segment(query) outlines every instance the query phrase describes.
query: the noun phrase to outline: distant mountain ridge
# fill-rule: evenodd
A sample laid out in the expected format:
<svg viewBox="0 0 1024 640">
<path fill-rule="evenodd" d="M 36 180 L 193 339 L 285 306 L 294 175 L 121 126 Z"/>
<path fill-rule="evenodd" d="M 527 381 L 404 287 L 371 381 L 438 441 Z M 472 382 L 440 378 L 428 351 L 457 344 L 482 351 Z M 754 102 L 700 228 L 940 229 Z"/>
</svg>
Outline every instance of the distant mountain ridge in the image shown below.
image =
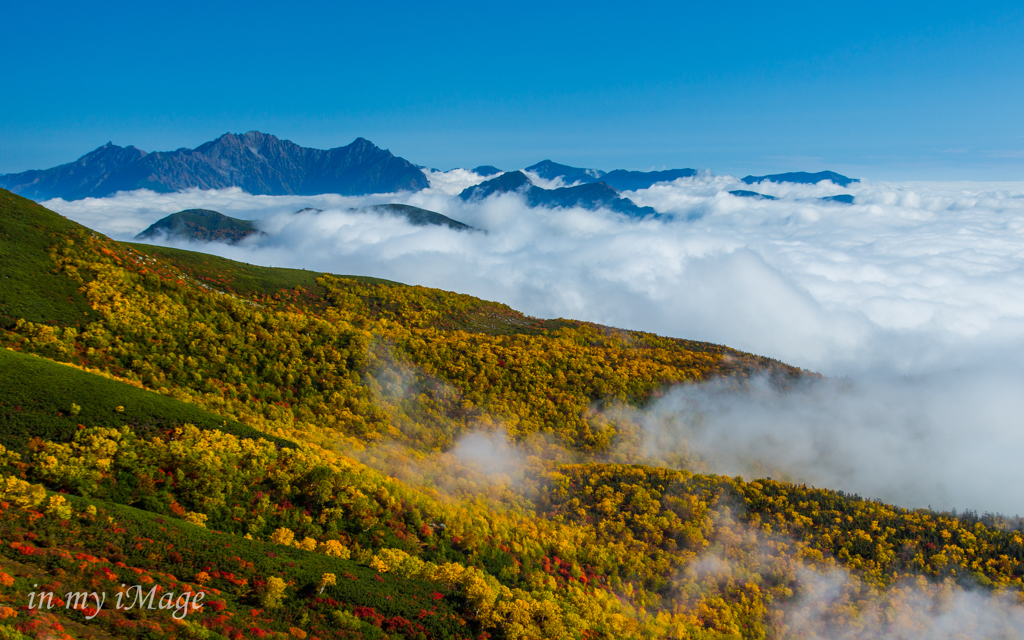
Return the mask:
<svg viewBox="0 0 1024 640">
<path fill-rule="evenodd" d="M 776 200 L 780 199 L 775 196 L 747 190 L 734 190 L 727 192 L 731 195 L 739 197 L 768 200 Z M 847 204 L 853 204 L 855 200 L 855 196 L 848 194 L 836 195 L 816 198 L 812 199 L 821 202 Z"/>
<path fill-rule="evenodd" d="M 640 207 L 627 198 L 623 198 L 613 187 L 601 181 L 553 189 L 544 189 L 534 185 L 523 171 L 512 171 L 464 190 L 458 196 L 465 201 L 480 200 L 495 194 L 512 193 L 520 193 L 525 197 L 528 205 L 532 207 L 580 207 L 592 210 L 604 208 L 635 217 L 658 214 L 652 207 Z"/>
<path fill-rule="evenodd" d="M 696 169 L 684 168 L 648 172 L 620 170 L 614 170 L 603 175 L 601 181 L 605 182 L 620 191 L 632 191 L 649 188 L 655 184 L 662 182 L 671 182 L 679 178 L 694 177 L 697 173 Z"/>
<path fill-rule="evenodd" d="M 0 175 L 0 186 L 35 200 L 58 198 L 69 200 L 107 196 L 117 192 L 144 188 L 159 192 L 172 192 L 190 188 L 211 189 L 238 187 L 253 195 L 317 195 L 326 193 L 361 195 L 425 189 L 430 185 L 422 171 L 406 160 L 377 147 L 362 137 L 346 146 L 325 150 L 302 147 L 290 141 L 256 131 L 239 135 L 227 133 L 194 149 L 182 148 L 174 151 L 148 153 L 134 147 L 120 147 L 109 143 L 70 163 L 49 169 Z"/>
<path fill-rule="evenodd" d="M 533 173 L 545 180 L 562 179 L 564 184 L 571 185 L 577 182 L 586 184 L 599 181 L 606 172 L 596 169 L 589 169 L 572 167 L 554 162 L 550 160 L 545 160 L 525 168 L 525 171 Z"/>
<path fill-rule="evenodd" d="M 731 190 L 729 194 L 738 197 L 760 199 L 775 200 L 778 199 L 774 196 L 769 195 L 747 190 Z"/>
<path fill-rule="evenodd" d="M 597 169 L 578 168 L 556 163 L 550 160 L 545 160 L 523 170 L 532 173 L 545 180 L 561 179 L 565 185 L 572 185 L 576 183 L 586 184 L 604 182 L 619 191 L 632 191 L 649 188 L 658 182 L 670 182 L 680 178 L 691 177 L 697 174 L 696 170 L 687 168 L 645 172 L 624 170 L 620 169 L 607 172 Z"/>
<path fill-rule="evenodd" d="M 839 186 L 845 187 L 852 183 L 860 182 L 860 179 L 850 178 L 832 171 L 825 170 L 817 173 L 801 172 L 793 172 L 760 176 L 749 175 L 741 179 L 743 183 L 750 185 L 765 181 L 780 183 L 787 182 L 801 184 L 816 184 L 822 181 L 829 180 Z"/>
<path fill-rule="evenodd" d="M 474 168 L 471 171 L 482 177 L 487 177 L 497 175 L 503 171 L 491 165 L 482 165 Z"/>
</svg>

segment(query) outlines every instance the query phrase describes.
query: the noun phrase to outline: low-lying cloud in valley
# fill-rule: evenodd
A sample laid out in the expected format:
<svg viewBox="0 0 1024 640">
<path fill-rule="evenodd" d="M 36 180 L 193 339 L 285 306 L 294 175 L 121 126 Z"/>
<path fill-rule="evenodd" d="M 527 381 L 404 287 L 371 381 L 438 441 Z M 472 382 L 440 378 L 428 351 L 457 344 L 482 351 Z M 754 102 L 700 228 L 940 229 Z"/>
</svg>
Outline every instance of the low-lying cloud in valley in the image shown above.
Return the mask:
<svg viewBox="0 0 1024 640">
<path fill-rule="evenodd" d="M 844 189 L 830 185 L 761 184 L 749 186 L 732 177 L 704 174 L 625 194 L 639 205 L 654 207 L 661 215 L 637 221 L 608 211 L 530 209 L 514 194 L 466 204 L 454 195 L 483 179 L 469 171 L 430 174 L 432 188 L 418 193 L 349 197 L 250 196 L 236 189 L 165 194 L 134 192 L 99 200 L 51 201 L 45 205 L 117 239 L 128 239 L 164 215 L 188 208 L 208 208 L 238 218 L 254 219 L 267 234 L 235 245 L 203 245 L 202 250 L 247 262 L 372 276 L 458 291 L 501 302 L 537 317 L 573 317 L 615 326 L 720 343 L 842 378 L 778 397 L 757 388 L 744 396 L 721 396 L 714 388 L 680 390 L 654 409 L 663 417 L 677 410 L 670 401 L 698 403 L 707 417 L 703 445 L 718 452 L 723 471 L 735 469 L 744 455 L 770 455 L 777 466 L 808 482 L 884 498 L 905 505 L 1024 512 L 1017 460 L 1024 446 L 1024 401 L 1017 400 L 1024 377 L 1024 183 L 858 183 Z M 437 226 L 414 226 L 400 218 L 347 210 L 388 201 L 420 206 L 489 232 L 460 232 Z M 754 190 L 779 199 L 763 200 L 729 195 L 734 189 Z M 852 206 L 818 199 L 842 192 L 856 197 Z M 295 214 L 307 206 L 325 211 Z"/>
<path fill-rule="evenodd" d="M 631 419 L 642 426 L 648 455 L 657 456 L 686 447 L 718 472 L 750 478 L 781 471 L 794 479 L 818 486 L 855 492 L 891 503 L 914 507 L 967 508 L 980 512 L 1022 512 L 1018 487 L 1024 485 L 1024 467 L 1018 463 L 1024 447 L 1024 429 L 1020 429 L 1024 408 L 1019 376 L 1007 376 L 1003 372 L 970 370 L 917 377 L 882 375 L 843 379 L 809 380 L 784 393 L 761 378 L 742 391 L 717 383 L 676 388 L 648 410 L 628 412 Z"/>
</svg>

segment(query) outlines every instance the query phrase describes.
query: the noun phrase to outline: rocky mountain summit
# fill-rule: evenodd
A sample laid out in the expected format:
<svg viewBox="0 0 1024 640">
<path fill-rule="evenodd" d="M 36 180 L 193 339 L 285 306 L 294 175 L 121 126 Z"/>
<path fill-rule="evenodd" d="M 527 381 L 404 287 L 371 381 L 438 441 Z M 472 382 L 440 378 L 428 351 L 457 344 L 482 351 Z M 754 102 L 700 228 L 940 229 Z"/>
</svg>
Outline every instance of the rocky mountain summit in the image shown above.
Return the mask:
<svg viewBox="0 0 1024 640">
<path fill-rule="evenodd" d="M 120 147 L 109 143 L 71 163 L 48 169 L 0 175 L 0 186 L 35 200 L 62 198 L 66 200 L 108 196 L 120 191 L 147 189 L 159 192 L 172 192 L 190 188 L 213 189 L 236 187 L 254 195 L 315 195 L 329 193 L 356 195 L 422 190 L 430 185 L 422 171 L 406 160 L 376 146 L 362 137 L 346 146 L 325 150 L 304 147 L 269 134 L 252 131 L 239 135 L 229 133 L 194 149 L 182 148 L 174 151 L 148 153 L 134 147 Z"/>
</svg>

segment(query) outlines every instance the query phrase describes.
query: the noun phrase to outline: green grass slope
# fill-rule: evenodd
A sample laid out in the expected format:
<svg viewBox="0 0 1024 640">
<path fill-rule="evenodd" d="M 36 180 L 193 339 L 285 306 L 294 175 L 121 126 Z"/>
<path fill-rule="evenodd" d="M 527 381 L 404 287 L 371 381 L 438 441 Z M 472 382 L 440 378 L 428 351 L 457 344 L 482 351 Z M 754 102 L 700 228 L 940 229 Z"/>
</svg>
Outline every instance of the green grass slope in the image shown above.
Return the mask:
<svg viewBox="0 0 1024 640">
<path fill-rule="evenodd" d="M 68 326 L 80 326 L 95 319 L 96 315 L 88 305 L 76 282 L 58 272 L 48 252 L 59 240 L 73 233 L 89 232 L 87 229 L 31 201 L 0 189 L 0 328 L 12 326 L 19 317 L 35 322 L 47 322 Z"/>
<path fill-rule="evenodd" d="M 216 429 L 244 438 L 265 438 L 283 447 L 295 447 L 292 442 L 264 434 L 234 420 L 227 419 L 194 405 L 122 382 L 30 355 L 0 348 L 0 443 L 12 451 L 25 452 L 32 438 L 61 442 L 70 441 L 80 424 L 114 428 L 129 425 L 141 435 L 160 433 L 184 424 L 192 424 L 202 429 Z"/>
<path fill-rule="evenodd" d="M 123 243 L 138 252 L 158 259 L 162 262 L 180 269 L 197 280 L 215 288 L 244 297 L 269 296 L 300 287 L 316 297 L 321 297 L 325 291 L 316 281 L 323 273 L 313 271 L 276 267 L 267 267 L 240 262 L 200 252 L 139 243 Z M 396 282 L 365 276 L 344 276 L 347 278 L 367 283 L 400 285 Z"/>
</svg>

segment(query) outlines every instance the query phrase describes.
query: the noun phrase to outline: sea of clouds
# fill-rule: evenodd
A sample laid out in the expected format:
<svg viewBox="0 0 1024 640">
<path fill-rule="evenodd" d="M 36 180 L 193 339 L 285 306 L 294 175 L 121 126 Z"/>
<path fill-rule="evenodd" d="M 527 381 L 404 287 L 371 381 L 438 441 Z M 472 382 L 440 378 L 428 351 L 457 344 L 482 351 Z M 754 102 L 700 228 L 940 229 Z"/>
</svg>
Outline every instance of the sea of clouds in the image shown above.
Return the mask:
<svg viewBox="0 0 1024 640">
<path fill-rule="evenodd" d="M 882 498 L 902 505 L 1024 513 L 1024 464 L 1024 290 L 1024 183 L 855 183 L 844 189 L 828 183 L 744 185 L 735 177 L 704 174 L 625 194 L 639 205 L 654 207 L 661 215 L 640 220 L 605 211 L 531 209 L 515 194 L 466 204 L 454 195 L 483 179 L 469 171 L 430 172 L 431 188 L 418 193 L 347 197 L 252 196 L 237 189 L 159 194 L 141 190 L 102 199 L 45 202 L 46 206 L 116 239 L 129 239 L 162 216 L 187 208 L 209 208 L 237 218 L 254 219 L 267 234 L 236 245 L 170 243 L 252 263 L 364 275 L 462 292 L 502 302 L 536 317 L 572 317 L 614 326 L 725 344 L 826 374 L 833 379 L 781 394 L 764 384 L 726 398 L 714 385 L 678 390 L 648 412 L 652 441 L 678 432 L 715 455 L 722 471 L 742 473 L 750 457 L 765 457 L 803 481 Z M 348 210 L 388 202 L 411 204 L 447 215 L 488 233 L 409 225 L 401 218 Z M 779 198 L 762 201 L 728 194 L 737 188 L 754 190 Z M 844 193 L 856 196 L 851 206 L 817 198 Z M 294 213 L 307 206 L 325 211 Z"/>
</svg>

